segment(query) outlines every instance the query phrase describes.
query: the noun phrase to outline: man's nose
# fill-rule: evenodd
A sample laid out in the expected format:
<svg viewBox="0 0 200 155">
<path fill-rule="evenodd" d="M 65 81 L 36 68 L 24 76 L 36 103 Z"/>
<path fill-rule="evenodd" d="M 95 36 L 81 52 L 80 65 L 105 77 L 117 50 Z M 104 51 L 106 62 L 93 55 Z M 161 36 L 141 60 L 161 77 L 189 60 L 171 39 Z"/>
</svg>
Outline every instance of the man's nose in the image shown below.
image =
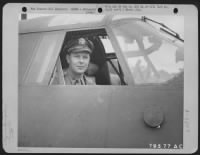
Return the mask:
<svg viewBox="0 0 200 155">
<path fill-rule="evenodd" d="M 79 60 L 82 64 L 84 61 L 83 57 L 79 57 Z"/>
</svg>

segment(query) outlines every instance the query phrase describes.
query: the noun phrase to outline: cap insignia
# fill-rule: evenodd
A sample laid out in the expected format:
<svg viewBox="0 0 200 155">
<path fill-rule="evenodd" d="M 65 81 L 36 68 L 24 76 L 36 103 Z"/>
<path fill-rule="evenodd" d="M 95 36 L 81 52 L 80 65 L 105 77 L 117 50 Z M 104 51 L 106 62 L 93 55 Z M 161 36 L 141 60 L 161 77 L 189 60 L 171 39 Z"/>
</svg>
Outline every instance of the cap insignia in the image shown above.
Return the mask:
<svg viewBox="0 0 200 155">
<path fill-rule="evenodd" d="M 82 45 L 86 44 L 86 42 L 84 38 L 80 38 L 78 42 L 78 43 Z"/>
</svg>

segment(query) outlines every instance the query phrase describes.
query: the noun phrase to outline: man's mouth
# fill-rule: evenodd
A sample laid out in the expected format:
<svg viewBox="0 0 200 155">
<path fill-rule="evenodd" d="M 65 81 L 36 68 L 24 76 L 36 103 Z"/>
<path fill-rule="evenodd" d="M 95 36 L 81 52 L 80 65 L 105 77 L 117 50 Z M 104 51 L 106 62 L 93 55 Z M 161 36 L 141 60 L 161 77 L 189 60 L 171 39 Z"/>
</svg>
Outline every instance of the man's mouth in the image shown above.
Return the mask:
<svg viewBox="0 0 200 155">
<path fill-rule="evenodd" d="M 85 69 L 85 66 L 77 66 L 78 69 Z"/>
</svg>

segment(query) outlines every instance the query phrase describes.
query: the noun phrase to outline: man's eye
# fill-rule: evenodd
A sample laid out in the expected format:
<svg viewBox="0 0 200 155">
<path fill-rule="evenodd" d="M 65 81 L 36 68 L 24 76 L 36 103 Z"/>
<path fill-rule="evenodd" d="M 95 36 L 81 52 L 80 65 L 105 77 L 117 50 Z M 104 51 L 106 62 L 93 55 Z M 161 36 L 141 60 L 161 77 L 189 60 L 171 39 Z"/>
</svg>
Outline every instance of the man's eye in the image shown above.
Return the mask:
<svg viewBox="0 0 200 155">
<path fill-rule="evenodd" d="M 88 56 L 83 56 L 84 59 L 88 59 L 90 57 Z"/>
</svg>

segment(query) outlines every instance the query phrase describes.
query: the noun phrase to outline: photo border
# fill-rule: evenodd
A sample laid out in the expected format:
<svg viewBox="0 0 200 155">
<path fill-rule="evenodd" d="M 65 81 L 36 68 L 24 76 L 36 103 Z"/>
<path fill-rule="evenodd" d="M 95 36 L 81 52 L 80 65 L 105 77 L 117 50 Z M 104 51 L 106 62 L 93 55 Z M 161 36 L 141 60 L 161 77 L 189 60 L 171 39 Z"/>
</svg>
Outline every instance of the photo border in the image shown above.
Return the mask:
<svg viewBox="0 0 200 155">
<path fill-rule="evenodd" d="M 14 4 L 6 4 L 3 9 L 3 74 L 3 147 L 6 152 L 39 152 L 43 150 L 47 153 L 54 152 L 71 152 L 82 153 L 80 152 L 89 153 L 95 152 L 98 153 L 164 153 L 191 153 L 196 151 L 198 147 L 198 107 L 198 50 L 198 9 L 193 5 L 170 5 L 170 9 L 176 7 L 179 9 L 179 13 L 185 17 L 185 26 L 184 24 L 185 32 L 185 40 L 184 44 L 185 46 L 184 51 L 191 51 L 191 53 L 185 53 L 185 57 L 184 64 L 185 62 L 184 83 L 184 88 L 188 88 L 184 92 L 184 103 L 184 113 L 184 146 L 185 146 L 183 150 L 178 150 L 164 149 L 160 150 L 150 149 L 112 149 L 104 148 L 100 149 L 82 148 L 80 150 L 77 148 L 72 149 L 68 148 L 37 148 L 17 147 L 17 124 L 16 117 L 12 116 L 18 116 L 17 109 L 18 94 L 15 92 L 18 92 L 18 58 L 18 51 L 15 49 L 18 49 L 18 16 L 21 11 L 22 6 L 37 6 L 38 4 L 25 4 L 16 3 Z M 56 4 L 40 4 L 38 5 L 46 7 L 54 5 Z M 189 123 L 189 132 L 186 131 L 186 123 Z M 65 4 L 69 7 L 73 7 L 73 5 L 81 5 L 79 4 Z M 167 14 L 171 14 L 167 11 L 161 10 L 162 13 Z M 98 7 L 104 4 L 90 4 Z M 142 14 L 149 13 L 149 10 L 145 10 Z M 154 9 L 151 13 L 155 13 L 158 11 Z M 12 61 L 10 61 L 10 55 L 12 55 Z M 8 42 L 12 43 L 12 47 L 11 45 L 6 43 Z M 60 3 L 55 6 L 59 7 Z M 191 80 L 191 76 L 188 75 L 193 75 Z M 192 140 L 195 143 L 191 143 Z"/>
</svg>

